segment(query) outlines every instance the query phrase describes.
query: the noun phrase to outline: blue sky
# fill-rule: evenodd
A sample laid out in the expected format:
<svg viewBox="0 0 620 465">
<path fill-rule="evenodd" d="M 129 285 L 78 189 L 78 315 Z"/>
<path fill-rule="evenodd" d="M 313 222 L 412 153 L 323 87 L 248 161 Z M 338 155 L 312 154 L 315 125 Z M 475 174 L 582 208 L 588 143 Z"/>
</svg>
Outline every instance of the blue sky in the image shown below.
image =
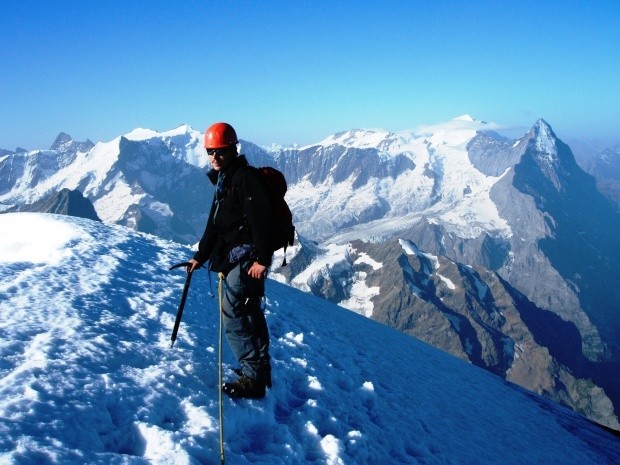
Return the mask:
<svg viewBox="0 0 620 465">
<path fill-rule="evenodd" d="M 0 148 L 47 148 L 61 130 L 78 140 L 108 141 L 139 126 L 164 131 L 185 123 L 201 131 L 214 121 L 224 120 L 234 124 L 241 138 L 265 145 L 316 142 L 335 132 L 356 128 L 381 128 L 396 132 L 442 121 L 464 114 L 512 127 L 527 129 L 542 116 L 562 139 L 575 137 L 620 140 L 620 4 L 617 0 L 581 1 L 391 1 L 371 2 L 205 1 L 0 1 Z"/>
</svg>

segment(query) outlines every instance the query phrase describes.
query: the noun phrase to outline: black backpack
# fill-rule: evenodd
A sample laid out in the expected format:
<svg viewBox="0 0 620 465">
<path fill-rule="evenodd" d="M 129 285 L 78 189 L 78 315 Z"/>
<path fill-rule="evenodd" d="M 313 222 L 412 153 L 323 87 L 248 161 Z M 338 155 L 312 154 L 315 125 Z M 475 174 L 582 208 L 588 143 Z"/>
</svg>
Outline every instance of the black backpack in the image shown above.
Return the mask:
<svg viewBox="0 0 620 465">
<path fill-rule="evenodd" d="M 295 229 L 293 223 L 291 211 L 284 198 L 287 190 L 287 182 L 282 172 L 272 167 L 266 166 L 262 167 L 248 167 L 255 170 L 259 175 L 270 199 L 274 216 L 274 221 L 272 233 L 272 252 L 284 248 L 284 259 L 281 266 L 286 266 L 286 248 L 290 245 L 294 245 Z"/>
</svg>

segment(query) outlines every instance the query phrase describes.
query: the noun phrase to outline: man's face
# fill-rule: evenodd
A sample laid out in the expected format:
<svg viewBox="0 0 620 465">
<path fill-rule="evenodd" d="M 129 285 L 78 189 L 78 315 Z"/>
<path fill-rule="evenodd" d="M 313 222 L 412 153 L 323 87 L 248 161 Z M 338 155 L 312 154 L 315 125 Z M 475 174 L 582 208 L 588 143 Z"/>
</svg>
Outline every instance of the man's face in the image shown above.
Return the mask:
<svg viewBox="0 0 620 465">
<path fill-rule="evenodd" d="M 217 171 L 225 170 L 230 164 L 237 155 L 235 146 L 229 146 L 225 147 L 216 149 L 207 149 L 212 168 Z"/>
</svg>

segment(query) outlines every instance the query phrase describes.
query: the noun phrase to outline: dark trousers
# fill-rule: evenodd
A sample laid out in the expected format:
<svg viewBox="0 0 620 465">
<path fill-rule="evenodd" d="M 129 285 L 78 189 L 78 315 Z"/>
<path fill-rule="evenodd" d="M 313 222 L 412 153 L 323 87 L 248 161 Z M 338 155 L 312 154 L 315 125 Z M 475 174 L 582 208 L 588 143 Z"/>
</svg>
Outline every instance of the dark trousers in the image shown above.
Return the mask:
<svg viewBox="0 0 620 465">
<path fill-rule="evenodd" d="M 250 264 L 245 261 L 235 266 L 225 277 L 222 307 L 225 333 L 230 346 L 241 366 L 242 374 L 250 379 L 265 380 L 270 371 L 269 338 L 268 328 L 264 314 L 261 308 L 261 301 L 264 294 L 264 281 L 252 278 L 246 274 Z"/>
</svg>

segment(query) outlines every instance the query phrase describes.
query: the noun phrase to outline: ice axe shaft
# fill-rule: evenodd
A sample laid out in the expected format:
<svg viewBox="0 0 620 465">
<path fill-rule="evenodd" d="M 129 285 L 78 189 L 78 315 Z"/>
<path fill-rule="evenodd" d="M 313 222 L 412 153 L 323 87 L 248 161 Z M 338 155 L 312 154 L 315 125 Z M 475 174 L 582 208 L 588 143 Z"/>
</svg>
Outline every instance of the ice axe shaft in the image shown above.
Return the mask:
<svg viewBox="0 0 620 465">
<path fill-rule="evenodd" d="M 171 337 L 171 349 L 175 342 L 180 324 L 188 292 L 190 285 L 192 275 L 192 271 L 188 268 L 185 282 L 179 306 L 177 312 L 176 318 Z M 183 262 L 173 266 L 168 270 L 172 270 L 181 267 L 190 267 L 191 263 L 187 262 Z"/>
</svg>

